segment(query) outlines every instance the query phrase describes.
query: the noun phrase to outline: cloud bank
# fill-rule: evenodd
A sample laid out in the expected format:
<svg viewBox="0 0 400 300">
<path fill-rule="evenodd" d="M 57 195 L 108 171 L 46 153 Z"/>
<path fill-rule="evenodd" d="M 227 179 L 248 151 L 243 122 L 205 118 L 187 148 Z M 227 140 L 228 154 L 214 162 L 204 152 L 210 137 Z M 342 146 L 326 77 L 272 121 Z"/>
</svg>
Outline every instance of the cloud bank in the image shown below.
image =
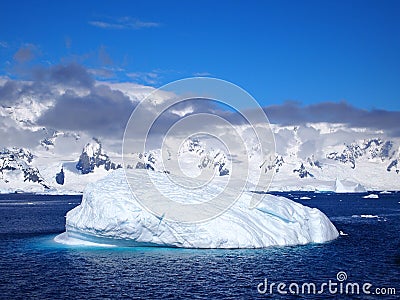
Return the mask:
<svg viewBox="0 0 400 300">
<path fill-rule="evenodd" d="M 275 105 L 263 108 L 272 123 L 287 125 L 296 125 L 308 123 L 324 122 L 331 123 L 340 123 L 347 124 L 352 127 L 368 128 L 373 129 L 386 131 L 390 135 L 400 136 L 400 111 L 389 111 L 376 109 L 372 110 L 366 110 L 357 108 L 346 102 L 324 102 L 307 106 L 303 106 L 297 102 L 287 102 L 281 105 Z"/>
<path fill-rule="evenodd" d="M 115 84 L 95 81 L 90 70 L 76 63 L 70 63 L 32 69 L 29 80 L 25 81 L 0 77 L 0 129 L 3 143 L 20 145 L 24 139 L 32 143 L 39 138 L 38 126 L 50 130 L 82 132 L 90 136 L 102 137 L 106 139 L 121 139 L 127 122 L 132 112 L 138 103 L 145 95 L 137 96 L 131 89 L 133 85 L 122 88 L 123 84 Z M 272 124 L 295 125 L 320 122 L 346 124 L 351 127 L 367 128 L 374 130 L 381 130 L 389 136 L 400 136 L 399 122 L 400 118 L 400 111 L 372 110 L 365 110 L 357 108 L 346 102 L 325 102 L 305 106 L 295 102 L 287 102 L 280 105 L 273 105 L 263 108 Z M 155 134 L 160 133 L 184 116 L 201 112 L 206 113 L 217 114 L 236 124 L 240 123 L 243 119 L 233 112 L 225 110 L 211 101 L 201 101 L 194 99 L 177 105 L 159 119 L 157 125 L 153 130 Z M 303 152 L 307 155 L 315 146 L 311 144 L 304 146 Z M 139 118 L 153 117 L 150 106 L 148 112 Z M 310 131 L 307 135 L 317 134 Z M 204 126 L 213 126 L 213 124 L 204 124 Z M 28 138 L 31 131 L 32 139 Z M 22 111 L 22 116 L 17 115 Z M 27 111 L 32 114 L 27 116 Z M 281 135 L 285 134 L 282 130 Z"/>
</svg>

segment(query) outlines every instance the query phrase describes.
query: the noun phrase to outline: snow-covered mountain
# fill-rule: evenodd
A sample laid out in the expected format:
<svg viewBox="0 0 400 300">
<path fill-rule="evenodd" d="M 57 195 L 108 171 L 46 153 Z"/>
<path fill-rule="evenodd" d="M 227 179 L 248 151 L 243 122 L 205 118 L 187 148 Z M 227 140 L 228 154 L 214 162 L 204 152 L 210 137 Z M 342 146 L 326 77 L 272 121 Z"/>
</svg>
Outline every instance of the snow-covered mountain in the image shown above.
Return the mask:
<svg viewBox="0 0 400 300">
<path fill-rule="evenodd" d="M 93 182 L 106 175 L 108 171 L 117 169 L 122 167 L 120 163 L 115 162 L 105 153 L 99 140 L 95 139 L 85 145 L 80 155 L 75 153 L 73 159 L 51 153 L 49 149 L 45 152 L 39 151 L 34 155 L 29 149 L 19 148 L 3 149 L 0 153 L 0 192 L 14 192 L 65 193 L 80 193 L 88 183 Z"/>
<path fill-rule="evenodd" d="M 38 186 L 43 190 L 50 189 L 50 186 L 42 176 L 37 168 L 31 165 L 33 159 L 33 155 L 29 150 L 21 148 L 13 148 L 11 149 L 3 149 L 0 153 L 0 181 L 6 185 L 10 183 L 16 191 L 17 190 L 23 191 L 26 187 Z"/>
<path fill-rule="evenodd" d="M 177 154 L 176 159 L 180 160 L 177 162 L 167 163 L 173 159 L 171 151 L 167 149 L 167 157 L 162 158 L 162 154 L 160 149 L 152 150 L 148 152 L 140 153 L 134 153 L 127 168 L 132 169 L 145 169 L 169 173 L 174 171 L 174 167 L 179 166 L 185 172 L 199 172 L 204 169 L 214 170 L 218 176 L 224 176 L 229 175 L 229 162 L 226 154 L 220 149 L 215 149 L 211 147 L 207 147 L 206 143 L 202 142 L 197 138 L 187 138 L 182 144 Z M 171 165 L 171 169 L 167 168 Z"/>
<path fill-rule="evenodd" d="M 270 189 L 277 190 L 362 191 L 369 190 L 395 190 L 400 188 L 400 140 L 388 137 L 376 132 L 362 132 L 358 129 L 348 128 L 344 125 L 326 132 L 326 124 L 309 124 L 293 127 L 273 125 L 276 141 L 276 155 L 254 163 L 256 168 L 261 168 L 264 173 L 275 173 Z M 122 159 L 118 153 L 108 154 L 99 140 L 95 139 L 85 144 L 81 152 L 61 156 L 57 154 L 59 139 L 65 139 L 65 136 L 59 134 L 53 138 L 52 147 L 43 147 L 43 141 L 39 141 L 40 146 L 34 150 L 19 148 L 6 148 L 0 152 L 0 191 L 5 192 L 23 191 L 63 193 L 72 192 L 81 192 L 87 184 L 105 176 L 110 171 L 122 167 Z M 125 167 L 132 169 L 147 169 L 157 172 L 176 173 L 175 165 L 182 169 L 184 173 L 199 174 L 203 169 L 213 170 L 217 176 L 229 176 L 232 165 L 232 158 L 223 150 L 207 145 L 207 141 L 191 137 L 182 143 L 177 156 L 167 154 L 164 162 L 160 148 L 143 153 L 134 153 Z M 167 162 L 174 159 L 179 161 Z M 69 142 L 73 137 L 69 136 Z"/>
<path fill-rule="evenodd" d="M 253 161 L 254 168 L 261 167 L 264 173 L 273 173 L 274 177 L 271 186 L 272 190 L 313 190 L 347 192 L 351 191 L 358 192 L 368 190 L 397 190 L 400 186 L 400 160 L 399 139 L 387 137 L 381 132 L 375 132 L 357 128 L 350 128 L 344 125 L 336 124 L 317 123 L 290 127 L 273 125 L 276 142 L 276 155 L 266 158 L 262 161 Z M 188 154 L 187 161 L 192 162 L 192 167 L 198 171 L 205 167 L 214 168 L 221 175 L 229 175 L 232 159 L 221 149 L 207 149 L 206 143 L 199 139 L 188 139 L 183 145 L 179 154 L 181 158 Z M 160 163 L 162 159 L 159 152 L 154 151 L 142 156 L 146 161 L 143 165 L 147 164 L 153 170 L 164 171 Z"/>
<path fill-rule="evenodd" d="M 104 167 L 105 171 L 114 170 L 122 167 L 121 164 L 117 164 L 111 161 L 109 157 L 103 150 L 101 142 L 95 138 L 93 140 L 94 142 L 86 144 L 82 152 L 76 165 L 76 169 L 80 171 L 82 175 L 83 174 L 93 173 L 96 168 Z"/>
<path fill-rule="evenodd" d="M 129 84 L 96 83 L 90 87 L 71 88 L 57 84 L 51 85 L 44 91 L 38 92 L 38 86 L 33 83 L 2 80 L 2 87 L 17 91 L 0 104 L 0 192 L 11 192 L 18 191 L 48 193 L 81 193 L 87 184 L 103 177 L 111 171 L 122 166 L 121 148 L 123 128 L 118 127 L 114 134 L 114 126 L 103 121 L 102 117 L 109 117 L 109 113 L 117 102 L 128 102 L 127 109 L 146 97 L 155 88 Z M 378 190 L 398 190 L 400 186 L 400 139 L 386 134 L 385 132 L 366 128 L 354 128 L 345 124 L 333 123 L 310 123 L 296 126 L 271 125 L 274 134 L 276 147 L 275 154 L 264 157 L 251 156 L 249 167 L 260 170 L 267 176 L 274 174 L 270 188 L 274 190 L 320 190 L 347 191 Z M 247 154 L 235 149 L 228 150 L 202 137 L 193 136 L 182 141 L 177 152 L 172 149 L 150 149 L 142 153 L 134 148 L 124 162 L 127 169 L 145 169 L 157 172 L 172 173 L 181 172 L 190 177 L 197 177 L 200 173 L 212 171 L 216 177 L 227 178 L 233 174 L 232 167 L 244 160 Z M 88 130 L 73 129 L 75 124 L 68 123 L 68 129 L 55 129 L 50 126 L 54 120 L 52 116 L 47 116 L 47 125 L 42 125 L 44 115 L 56 106 L 55 97 L 60 104 L 67 98 L 78 105 L 84 101 L 89 103 L 93 97 L 99 98 L 98 104 L 105 113 L 96 119 L 105 131 L 111 128 L 101 140 L 93 139 L 97 131 L 86 118 L 97 111 L 95 107 L 85 106 L 88 115 L 72 115 L 70 119 L 83 121 Z M 249 134 L 249 139 L 243 139 L 250 150 L 256 146 Z M 151 105 L 156 105 L 164 100 L 160 95 Z M 61 109 L 56 116 L 67 119 Z M 243 127 L 241 131 L 246 138 L 248 128 Z M 229 129 L 220 128 L 222 136 Z"/>
<path fill-rule="evenodd" d="M 354 191 L 362 191 L 361 185 L 366 189 L 377 190 L 391 189 L 396 191 L 400 186 L 400 178 L 397 164 L 400 156 L 399 139 L 387 137 L 381 132 L 373 132 L 358 128 L 349 128 L 344 125 L 329 128 L 331 124 L 310 124 L 294 127 L 283 127 L 275 126 L 274 130 L 277 143 L 277 157 L 271 158 L 265 169 L 266 172 L 274 172 L 273 189 L 286 190 L 297 188 L 307 190 L 343 190 L 343 185 L 352 186 Z"/>
</svg>

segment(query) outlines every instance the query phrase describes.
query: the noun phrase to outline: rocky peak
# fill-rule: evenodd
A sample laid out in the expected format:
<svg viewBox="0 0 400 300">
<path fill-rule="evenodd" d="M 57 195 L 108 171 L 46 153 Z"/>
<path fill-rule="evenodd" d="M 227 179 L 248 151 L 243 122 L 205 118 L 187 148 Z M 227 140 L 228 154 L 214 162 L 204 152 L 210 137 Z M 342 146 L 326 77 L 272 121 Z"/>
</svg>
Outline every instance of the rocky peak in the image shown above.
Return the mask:
<svg viewBox="0 0 400 300">
<path fill-rule="evenodd" d="M 117 169 L 123 167 L 119 164 L 116 164 L 110 160 L 108 156 L 103 150 L 101 142 L 97 139 L 93 137 L 93 141 L 85 145 L 83 149 L 76 167 L 83 174 L 87 174 L 93 172 L 96 167 L 98 168 L 102 166 L 107 170 L 113 169 L 111 170 Z"/>
</svg>

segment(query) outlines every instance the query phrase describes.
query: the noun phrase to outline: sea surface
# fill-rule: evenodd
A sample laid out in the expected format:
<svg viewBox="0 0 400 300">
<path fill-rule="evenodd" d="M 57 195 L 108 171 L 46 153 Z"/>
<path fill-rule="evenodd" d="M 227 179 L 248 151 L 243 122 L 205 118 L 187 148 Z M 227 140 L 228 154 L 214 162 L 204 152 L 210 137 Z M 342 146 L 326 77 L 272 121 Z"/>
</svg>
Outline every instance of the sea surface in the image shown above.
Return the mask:
<svg viewBox="0 0 400 300">
<path fill-rule="evenodd" d="M 23 194 L 0 195 L 0 299 L 241 299 L 303 299 L 400 299 L 400 193 L 380 194 L 378 199 L 364 199 L 365 194 L 293 193 L 278 193 L 310 207 L 316 207 L 323 211 L 343 234 L 332 242 L 289 247 L 274 247 L 265 249 L 229 250 L 197 250 L 162 248 L 113 248 L 65 246 L 54 242 L 53 238 L 64 230 L 66 212 L 80 204 L 81 196 L 46 196 Z M 369 294 L 345 289 L 347 283 L 357 283 L 361 289 L 367 283 L 366 290 Z M 312 282 L 316 287 L 316 294 L 305 285 L 302 294 L 302 286 Z M 397 295 L 376 295 L 380 293 L 393 293 L 394 288 Z M 296 292 L 297 285 L 300 292 L 292 296 L 291 291 Z M 332 291 L 327 290 L 330 281 Z M 276 289 L 281 283 L 281 291 Z"/>
</svg>

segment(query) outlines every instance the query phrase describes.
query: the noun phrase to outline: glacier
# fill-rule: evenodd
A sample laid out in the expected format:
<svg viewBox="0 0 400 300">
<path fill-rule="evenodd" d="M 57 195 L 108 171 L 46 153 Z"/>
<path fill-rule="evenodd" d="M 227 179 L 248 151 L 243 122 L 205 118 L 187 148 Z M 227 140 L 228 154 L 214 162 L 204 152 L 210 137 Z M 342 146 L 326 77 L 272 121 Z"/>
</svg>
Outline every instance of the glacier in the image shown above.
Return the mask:
<svg viewBox="0 0 400 300">
<path fill-rule="evenodd" d="M 307 207 L 283 197 L 266 194 L 258 194 L 259 200 L 256 206 L 251 206 L 254 193 L 248 192 L 243 192 L 235 203 L 220 215 L 205 221 L 195 223 L 185 222 L 179 222 L 156 216 L 143 207 L 141 203 L 136 199 L 137 195 L 144 197 L 152 194 L 147 192 L 153 187 L 147 185 L 143 180 L 146 170 L 129 170 L 130 186 L 127 181 L 125 170 L 118 169 L 96 182 L 88 185 L 85 190 L 81 204 L 67 213 L 66 218 L 66 231 L 54 238 L 56 242 L 73 245 L 146 246 L 196 248 L 262 248 L 272 246 L 301 245 L 309 243 L 320 243 L 329 241 L 338 237 L 339 233 L 327 216 L 317 209 Z M 162 190 L 178 201 L 201 201 L 209 197 L 204 192 L 198 193 L 191 191 L 177 193 L 167 174 L 159 173 L 152 179 L 156 185 L 164 186 Z M 209 194 L 218 189 L 218 183 L 213 182 L 207 189 Z M 135 197 L 131 190 L 138 192 Z"/>
</svg>

